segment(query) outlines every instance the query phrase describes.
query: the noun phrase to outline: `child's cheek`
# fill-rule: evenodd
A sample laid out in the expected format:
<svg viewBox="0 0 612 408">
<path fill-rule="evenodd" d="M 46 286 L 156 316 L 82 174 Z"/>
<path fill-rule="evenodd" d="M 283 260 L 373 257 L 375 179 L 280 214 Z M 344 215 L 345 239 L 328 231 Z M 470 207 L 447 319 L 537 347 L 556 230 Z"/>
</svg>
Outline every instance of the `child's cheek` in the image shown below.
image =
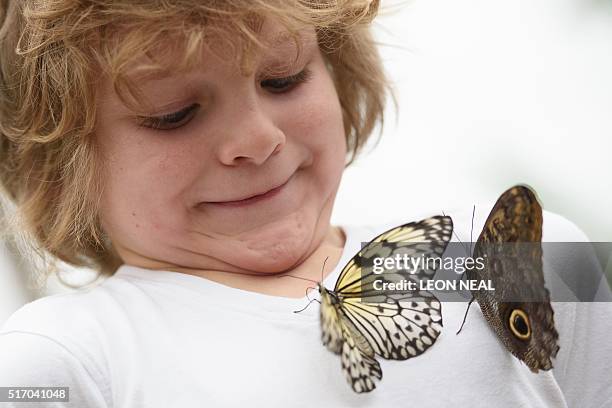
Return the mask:
<svg viewBox="0 0 612 408">
<path fill-rule="evenodd" d="M 153 137 L 147 143 L 125 134 L 124 142 L 113 146 L 107 146 L 104 167 L 104 185 L 101 204 L 101 216 L 104 228 L 113 231 L 120 231 L 120 235 L 136 236 L 152 230 L 159 230 L 160 222 L 150 213 L 156 213 L 155 209 L 167 208 L 169 201 L 177 200 L 190 174 L 189 167 L 193 166 L 194 160 L 191 160 L 183 153 L 189 149 L 156 142 Z"/>
<path fill-rule="evenodd" d="M 329 86 L 325 87 L 306 112 L 304 119 L 306 130 L 304 134 L 313 148 L 326 157 L 326 162 L 335 168 L 337 163 L 342 168 L 344 164 L 346 153 L 346 144 L 342 112 L 335 89 L 330 79 Z"/>
<path fill-rule="evenodd" d="M 289 116 L 294 118 L 293 127 L 300 130 L 296 133 L 303 142 L 319 150 L 333 149 L 338 154 L 344 154 L 340 150 L 346 150 L 345 143 L 343 117 L 339 100 L 333 82 L 326 69 L 322 67 L 316 82 L 308 88 L 308 92 L 302 100 L 299 107 L 295 107 L 293 114 Z"/>
</svg>

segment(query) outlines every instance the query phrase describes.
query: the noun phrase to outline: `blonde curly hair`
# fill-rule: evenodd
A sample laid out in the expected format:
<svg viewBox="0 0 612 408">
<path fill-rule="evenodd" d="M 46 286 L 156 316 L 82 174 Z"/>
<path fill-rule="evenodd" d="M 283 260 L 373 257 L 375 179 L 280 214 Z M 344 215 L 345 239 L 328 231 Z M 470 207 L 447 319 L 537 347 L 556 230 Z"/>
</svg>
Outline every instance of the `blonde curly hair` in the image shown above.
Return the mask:
<svg viewBox="0 0 612 408">
<path fill-rule="evenodd" d="M 342 108 L 350 163 L 369 137 L 378 121 L 382 124 L 386 97 L 390 90 L 369 25 L 379 9 L 379 0 L 134 0 L 129 1 L 69 0 L 0 0 L 0 185 L 16 208 L 22 226 L 31 237 L 35 247 L 73 265 L 90 267 L 108 275 L 113 274 L 121 262 L 101 228 L 98 216 L 99 201 L 102 188 L 100 155 L 95 143 L 96 89 L 101 77 L 111 77 L 116 92 L 125 103 L 134 107 L 143 102 L 137 87 L 128 77 L 127 70 L 136 59 L 146 57 L 152 62 L 140 68 L 148 73 L 190 68 L 197 59 L 198 51 L 210 41 L 223 41 L 223 48 L 234 50 L 236 63 L 246 64 L 250 50 L 263 47 L 257 36 L 264 17 L 272 17 L 283 25 L 299 47 L 298 30 L 305 25 L 315 26 L 318 43 L 334 81 Z M 156 59 L 161 44 L 169 39 L 180 46 L 171 50 L 183 56 L 169 68 Z"/>
</svg>

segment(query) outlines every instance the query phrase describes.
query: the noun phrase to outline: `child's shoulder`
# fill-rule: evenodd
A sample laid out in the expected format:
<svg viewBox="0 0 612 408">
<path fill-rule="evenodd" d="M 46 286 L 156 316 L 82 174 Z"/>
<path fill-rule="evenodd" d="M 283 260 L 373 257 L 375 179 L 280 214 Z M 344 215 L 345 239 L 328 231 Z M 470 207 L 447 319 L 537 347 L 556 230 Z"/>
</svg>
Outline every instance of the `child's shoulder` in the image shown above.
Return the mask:
<svg viewBox="0 0 612 408">
<path fill-rule="evenodd" d="M 360 224 L 353 224 L 343 225 L 342 227 L 347 236 L 358 235 L 364 238 L 363 241 L 366 242 L 387 231 L 400 226 L 411 223 L 416 223 L 420 221 L 431 217 L 444 215 L 440 212 L 437 213 L 433 211 L 415 212 L 405 216 L 391 218 L 391 219 L 376 223 Z"/>
<path fill-rule="evenodd" d="M 80 291 L 43 297 L 26 304 L 12 314 L 2 326 L 0 333 L 19 332 L 39 334 L 54 338 L 66 332 L 75 327 L 83 328 L 93 321 L 96 313 L 101 313 L 105 306 L 100 304 L 97 289 Z"/>
<path fill-rule="evenodd" d="M 93 296 L 91 291 L 54 295 L 41 298 L 25 305 L 15 312 L 4 324 L 0 330 L 0 359 L 3 363 L 0 369 L 0 383 L 37 384 L 53 384 L 70 385 L 70 400 L 77 406 L 100 407 L 109 405 L 111 399 L 105 379 L 103 361 L 98 357 L 103 355 L 104 347 L 99 340 L 101 332 L 96 329 L 98 323 L 95 319 Z"/>
<path fill-rule="evenodd" d="M 454 231 L 462 241 L 465 238 L 469 239 L 472 226 L 472 216 L 473 218 L 473 235 L 475 240 L 481 231 L 488 216 L 495 203 L 494 201 L 481 203 L 473 207 L 461 207 L 453 208 L 443 211 L 424 211 L 412 212 L 408 215 L 399 217 L 395 217 L 383 222 L 360 225 L 349 225 L 342 227 L 352 231 L 369 231 L 375 234 L 379 234 L 398 226 L 412 222 L 416 222 L 431 217 L 445 215 L 452 218 Z M 559 214 L 549 211 L 543 210 L 543 241 L 576 242 L 581 242 L 588 241 L 586 234 L 577 226 L 571 221 Z"/>
<path fill-rule="evenodd" d="M 453 240 L 459 239 L 469 242 L 471 236 L 475 241 L 483 228 L 487 218 L 495 205 L 494 201 L 480 203 L 471 207 L 460 207 L 448 209 L 444 214 L 452 218 L 454 231 L 453 236 Z M 585 233 L 574 223 L 562 215 L 547 210 L 543 210 L 543 233 L 542 242 L 587 242 L 588 239 Z M 429 214 L 429 216 L 442 214 L 440 211 L 439 214 Z"/>
<path fill-rule="evenodd" d="M 100 333 L 117 325 L 127 318 L 125 312 L 128 308 L 128 303 L 138 303 L 141 298 L 146 297 L 141 289 L 126 279 L 111 276 L 102 278 L 87 286 L 70 292 L 45 296 L 26 304 L 12 314 L 0 327 L 0 335 L 12 332 L 32 333 L 48 337 L 63 343 L 77 339 L 81 342 L 97 343 L 100 337 Z"/>
</svg>

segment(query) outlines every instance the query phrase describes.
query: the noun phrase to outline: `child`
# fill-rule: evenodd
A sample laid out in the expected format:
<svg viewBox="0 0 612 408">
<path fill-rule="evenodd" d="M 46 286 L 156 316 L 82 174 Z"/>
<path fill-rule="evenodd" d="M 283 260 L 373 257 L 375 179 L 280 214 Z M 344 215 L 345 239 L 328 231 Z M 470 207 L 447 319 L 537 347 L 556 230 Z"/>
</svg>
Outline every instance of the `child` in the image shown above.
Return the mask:
<svg viewBox="0 0 612 408">
<path fill-rule="evenodd" d="M 0 331 L 0 386 L 69 386 L 71 407 L 305 406 L 475 406 L 602 407 L 612 405 L 612 393 L 602 380 L 612 353 L 604 335 L 610 334 L 610 308 L 593 310 L 570 304 L 555 309 L 562 345 L 553 371 L 534 374 L 506 352 L 475 307 L 460 337 L 454 334 L 462 319 L 465 304 L 444 304 L 443 317 L 447 329 L 428 352 L 410 361 L 381 361 L 385 377 L 373 393 L 353 394 L 341 374 L 340 359 L 321 345 L 318 311 L 313 306 L 298 314 L 291 313 L 308 302 L 304 294 L 311 282 L 279 276 L 288 274 L 319 282 L 325 258 L 324 285 L 332 287 L 341 269 L 365 242 L 387 228 L 331 227 L 329 220 L 343 169 L 366 142 L 376 122 L 382 119 L 387 84 L 368 26 L 378 9 L 378 1 L 278 1 L 268 0 L 98 2 L 94 1 L 9 1 L 0 33 L 1 94 L 0 103 L 0 180 L 39 247 L 65 262 L 93 267 L 112 277 L 90 291 L 39 299 L 16 312 Z M 567 232 L 567 222 L 551 216 L 549 224 Z M 469 225 L 469 220 L 454 216 L 456 226 Z"/>
</svg>

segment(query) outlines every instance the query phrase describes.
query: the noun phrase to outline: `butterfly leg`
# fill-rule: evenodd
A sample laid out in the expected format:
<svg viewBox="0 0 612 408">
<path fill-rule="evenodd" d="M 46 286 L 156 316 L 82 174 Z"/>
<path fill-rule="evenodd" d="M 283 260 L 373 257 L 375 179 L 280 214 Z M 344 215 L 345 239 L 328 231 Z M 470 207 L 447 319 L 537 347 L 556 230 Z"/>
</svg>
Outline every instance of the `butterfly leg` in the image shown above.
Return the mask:
<svg viewBox="0 0 612 408">
<path fill-rule="evenodd" d="M 469 310 L 470 307 L 472 303 L 475 299 L 475 298 L 472 294 L 472 297 L 468 304 L 463 320 L 462 324 L 458 331 L 455 333 L 458 335 L 462 329 L 465 323 Z"/>
<path fill-rule="evenodd" d="M 305 307 L 299 310 L 293 311 L 293 313 L 299 313 L 303 311 L 309 307 L 311 303 L 315 302 L 315 301 L 319 303 L 320 304 L 321 302 L 317 299 L 313 299 L 308 302 L 308 303 Z"/>
</svg>

